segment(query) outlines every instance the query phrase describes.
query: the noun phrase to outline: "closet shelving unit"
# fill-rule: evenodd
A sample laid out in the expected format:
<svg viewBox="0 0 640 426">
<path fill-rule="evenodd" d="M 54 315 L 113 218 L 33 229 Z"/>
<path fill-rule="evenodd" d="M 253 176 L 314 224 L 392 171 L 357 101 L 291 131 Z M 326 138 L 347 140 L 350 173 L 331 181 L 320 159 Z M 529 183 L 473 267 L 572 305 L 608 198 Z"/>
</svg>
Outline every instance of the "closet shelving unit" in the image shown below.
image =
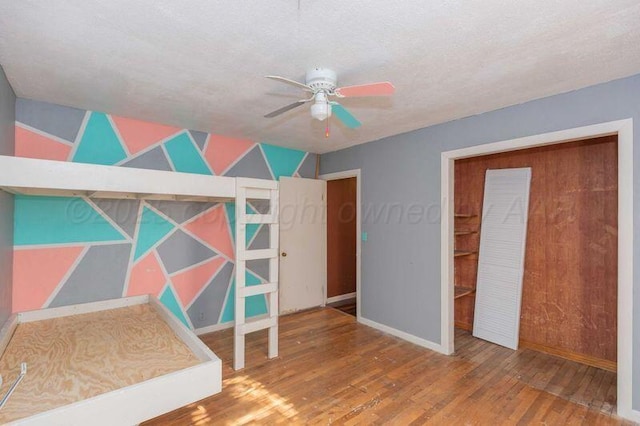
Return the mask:
<svg viewBox="0 0 640 426">
<path fill-rule="evenodd" d="M 236 201 L 236 294 L 234 369 L 244 368 L 244 342 L 246 334 L 263 329 L 269 329 L 268 357 L 278 357 L 278 188 L 278 182 L 260 179 L 236 178 L 77 163 L 4 156 L 0 156 L 0 190 L 19 195 L 80 197 L 120 199 L 163 200 L 202 202 L 221 202 Z M 19 323 L 27 318 L 46 319 L 83 312 L 98 311 L 133 303 L 150 303 L 162 312 L 167 323 L 186 342 L 187 346 L 196 348 L 196 355 L 205 361 L 209 369 L 187 369 L 104 394 L 97 398 L 81 401 L 39 414 L 29 424 L 47 424 L 91 411 L 105 416 L 91 416 L 101 424 L 135 424 L 164 413 L 167 407 L 171 410 L 219 392 L 222 384 L 221 361 L 198 340 L 196 336 L 150 296 L 146 299 L 136 298 L 132 303 L 128 298 L 83 305 L 41 310 L 26 314 L 15 314 L 4 324 L 0 324 L 0 357 L 8 345 Z M 245 261 L 258 259 L 270 259 L 270 279 L 267 284 L 245 287 Z M 245 242 L 247 224 L 267 224 L 270 228 L 271 246 L 264 250 L 247 250 Z M 268 298 L 269 314 L 267 319 L 246 320 L 244 308 L 245 297 L 262 294 Z M 246 200 L 270 200 L 269 214 L 246 214 Z M 164 404 L 152 404 L 155 408 L 150 410 L 148 400 L 156 400 L 161 394 Z M 180 394 L 193 396 L 190 401 L 178 400 Z M 35 395 L 33 403 L 38 404 Z"/>
<path fill-rule="evenodd" d="M 456 226 L 454 230 L 454 236 L 464 238 L 471 235 L 478 234 L 478 229 L 472 229 L 472 225 L 468 222 L 472 219 L 478 218 L 478 215 L 469 213 L 455 213 L 454 215 Z M 475 294 L 475 288 L 474 284 L 470 283 L 463 285 L 456 283 L 454 289 L 454 299 L 457 299 Z M 478 250 L 460 249 L 454 249 L 454 259 L 468 258 L 471 260 L 477 260 Z M 457 247 L 458 238 L 456 238 L 456 245 Z M 464 223 L 461 227 L 460 222 Z"/>
</svg>

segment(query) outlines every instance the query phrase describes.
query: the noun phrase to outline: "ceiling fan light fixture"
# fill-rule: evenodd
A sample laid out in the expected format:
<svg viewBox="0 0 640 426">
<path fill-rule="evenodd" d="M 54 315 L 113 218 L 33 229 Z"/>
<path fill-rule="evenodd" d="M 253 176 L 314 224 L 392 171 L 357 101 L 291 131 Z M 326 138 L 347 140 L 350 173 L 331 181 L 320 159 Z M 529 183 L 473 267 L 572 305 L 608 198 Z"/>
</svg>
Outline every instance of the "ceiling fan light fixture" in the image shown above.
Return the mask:
<svg viewBox="0 0 640 426">
<path fill-rule="evenodd" d="M 330 117 L 332 112 L 331 106 L 327 98 L 326 94 L 322 92 L 318 92 L 315 96 L 313 105 L 311 105 L 311 116 L 319 121 L 323 121 Z"/>
</svg>

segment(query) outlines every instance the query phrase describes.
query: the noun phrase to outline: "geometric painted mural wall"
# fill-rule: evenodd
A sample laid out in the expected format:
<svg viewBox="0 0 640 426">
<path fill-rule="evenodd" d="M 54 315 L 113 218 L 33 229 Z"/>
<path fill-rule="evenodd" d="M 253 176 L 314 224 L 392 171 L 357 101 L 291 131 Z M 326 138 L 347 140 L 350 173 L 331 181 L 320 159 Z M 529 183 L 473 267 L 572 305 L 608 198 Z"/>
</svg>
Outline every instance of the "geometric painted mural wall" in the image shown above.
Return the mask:
<svg viewBox="0 0 640 426">
<path fill-rule="evenodd" d="M 86 198 L 15 196 L 13 308 L 15 312 L 152 293 L 189 327 L 196 329 L 234 320 L 234 204 L 155 201 L 90 199 Z M 202 174 L 277 179 L 282 176 L 315 177 L 316 155 L 300 151 L 104 114 L 18 98 L 16 109 L 16 156 Z M 254 250 L 268 246 L 268 229 L 260 225 L 249 225 L 247 231 L 247 244 Z M 247 265 L 247 285 L 261 284 L 268 278 L 268 262 L 255 261 Z M 246 299 L 247 316 L 263 315 L 267 310 L 264 294 Z M 248 204 L 248 210 L 259 210 L 260 206 Z"/>
</svg>

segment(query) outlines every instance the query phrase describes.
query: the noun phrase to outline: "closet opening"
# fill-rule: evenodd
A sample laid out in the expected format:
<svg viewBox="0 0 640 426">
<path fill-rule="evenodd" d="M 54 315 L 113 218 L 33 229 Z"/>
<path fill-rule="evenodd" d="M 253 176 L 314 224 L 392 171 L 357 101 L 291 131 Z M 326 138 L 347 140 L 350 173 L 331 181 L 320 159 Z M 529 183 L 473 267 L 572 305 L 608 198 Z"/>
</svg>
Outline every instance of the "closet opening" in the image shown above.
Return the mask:
<svg viewBox="0 0 640 426">
<path fill-rule="evenodd" d="M 615 413 L 617 404 L 618 284 L 618 134 L 457 159 L 454 163 L 453 220 L 453 313 L 455 329 L 454 350 L 474 358 L 479 353 L 492 353 L 491 362 L 500 362 L 509 373 L 528 385 L 578 403 L 591 406 L 609 414 Z M 519 344 L 516 352 L 473 337 L 478 259 L 481 255 L 480 242 L 482 233 L 484 184 L 486 171 L 531 167 L 531 179 L 519 329 Z"/>
</svg>

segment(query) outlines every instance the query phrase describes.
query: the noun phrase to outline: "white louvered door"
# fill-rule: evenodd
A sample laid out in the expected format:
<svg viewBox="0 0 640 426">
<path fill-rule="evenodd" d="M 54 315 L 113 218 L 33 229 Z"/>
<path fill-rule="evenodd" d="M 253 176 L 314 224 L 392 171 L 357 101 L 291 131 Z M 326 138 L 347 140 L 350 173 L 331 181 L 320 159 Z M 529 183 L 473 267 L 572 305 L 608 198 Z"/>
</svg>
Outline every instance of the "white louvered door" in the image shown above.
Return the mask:
<svg viewBox="0 0 640 426">
<path fill-rule="evenodd" d="M 512 349 L 518 349 L 520 315 L 529 201 L 531 174 L 531 168 L 487 170 L 486 174 L 479 253 L 473 333 L 474 336 Z"/>
</svg>

